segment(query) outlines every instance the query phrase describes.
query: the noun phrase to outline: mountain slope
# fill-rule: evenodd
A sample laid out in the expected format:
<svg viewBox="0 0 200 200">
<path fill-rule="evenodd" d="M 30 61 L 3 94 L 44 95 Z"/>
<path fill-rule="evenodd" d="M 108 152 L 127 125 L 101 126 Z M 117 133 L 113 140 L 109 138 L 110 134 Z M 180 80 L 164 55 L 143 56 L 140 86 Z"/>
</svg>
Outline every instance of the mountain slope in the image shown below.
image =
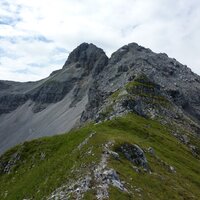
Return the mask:
<svg viewBox="0 0 200 200">
<path fill-rule="evenodd" d="M 44 136 L 54 135 L 60 133 L 70 130 L 78 122 L 87 102 L 88 91 L 92 81 L 98 75 L 99 71 L 107 64 L 107 57 L 103 51 L 92 44 L 83 43 L 71 53 L 67 61 L 62 70 L 55 71 L 48 77 L 40 81 L 34 82 L 21 83 L 4 81 L 0 82 L 0 142 L 0 154 L 9 148 L 24 141 Z"/>
<path fill-rule="evenodd" d="M 130 114 L 124 117 L 115 119 L 98 124 L 90 124 L 85 127 L 67 134 L 53 137 L 40 139 L 25 143 L 10 150 L 0 158 L 1 164 L 0 173 L 0 199 L 16 199 L 98 199 L 103 199 L 107 197 L 113 199 L 200 199 L 199 189 L 200 185 L 200 162 L 199 158 L 195 158 L 189 148 L 180 142 L 171 134 L 169 129 L 155 121 L 138 116 L 139 115 Z M 200 147 L 200 143 L 198 140 L 196 146 Z M 133 153 L 132 158 L 126 155 Z"/>
<path fill-rule="evenodd" d="M 157 54 L 134 43 L 124 46 L 118 50 L 108 59 L 103 50 L 92 44 L 83 43 L 71 53 L 62 69 L 54 72 L 47 78 L 36 82 L 21 83 L 5 81 L 0 81 L 0 154 L 0 199 L 49 199 L 151 199 L 200 199 L 200 101 L 200 77 L 174 59 L 169 58 L 166 54 Z M 53 137 L 46 137 L 23 143 L 22 142 L 45 136 Z M 51 136 L 65 131 L 64 135 Z M 7 151 L 10 147 L 14 147 Z"/>
<path fill-rule="evenodd" d="M 40 81 L 34 82 L 21 83 L 6 81 L 0 81 L 0 154 L 4 152 L 9 148 L 24 141 L 44 136 L 54 135 L 68 131 L 74 127 L 91 120 L 100 121 L 99 115 L 107 109 L 113 110 L 107 118 L 114 116 L 120 116 L 128 110 L 150 118 L 160 118 L 160 115 L 165 116 L 169 119 L 161 122 L 172 125 L 172 121 L 178 124 L 184 124 L 183 128 L 199 136 L 200 130 L 199 126 L 200 120 L 200 77 L 192 72 L 191 70 L 174 59 L 169 58 L 166 54 L 157 54 L 151 51 L 134 43 L 124 46 L 118 50 L 108 59 L 103 50 L 92 44 L 83 43 L 79 46 L 71 53 L 62 69 L 54 72 L 48 77 Z M 148 99 L 129 90 L 128 95 L 125 87 L 133 82 L 140 77 L 145 77 L 139 82 L 143 82 L 147 85 L 150 84 L 155 86 L 149 94 L 151 96 L 149 105 Z M 157 109 L 155 105 L 155 96 L 161 97 L 171 104 L 171 108 Z M 115 93 L 122 91 L 126 93 L 114 103 L 108 98 Z M 150 89 L 147 87 L 141 87 L 140 83 L 139 93 L 146 93 Z M 154 105 L 150 103 L 154 100 Z"/>
<path fill-rule="evenodd" d="M 199 93 L 200 87 L 200 77 L 192 72 L 187 66 L 183 65 L 174 59 L 169 58 L 166 54 L 157 54 L 148 49 L 140 46 L 135 43 L 131 43 L 131 44 L 124 46 L 114 53 L 112 55 L 108 62 L 108 64 L 100 74 L 98 79 L 96 81 L 97 88 L 101 95 L 105 95 L 105 99 L 112 93 L 122 87 L 129 82 L 138 76 L 144 74 L 150 80 L 156 84 L 160 86 L 161 90 L 165 93 L 167 99 L 171 101 L 191 117 L 199 123 L 200 117 L 200 97 Z"/>
</svg>

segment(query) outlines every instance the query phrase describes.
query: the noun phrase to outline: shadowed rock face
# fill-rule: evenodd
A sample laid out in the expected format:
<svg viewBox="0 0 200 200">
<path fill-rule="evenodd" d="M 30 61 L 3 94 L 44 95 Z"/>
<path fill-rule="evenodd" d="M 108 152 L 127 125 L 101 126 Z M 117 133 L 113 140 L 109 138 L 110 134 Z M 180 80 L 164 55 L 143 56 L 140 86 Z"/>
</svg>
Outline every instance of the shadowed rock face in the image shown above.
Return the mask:
<svg viewBox="0 0 200 200">
<path fill-rule="evenodd" d="M 4 90 L 9 88 L 10 86 L 10 85 L 3 81 L 0 81 L 0 90 Z"/>
<path fill-rule="evenodd" d="M 83 67 L 84 69 L 84 75 L 88 75 L 92 73 L 94 75 L 96 75 L 100 73 L 106 64 L 107 66 L 108 59 L 103 50 L 99 48 L 92 44 L 83 43 L 74 50 L 69 56 L 63 68 L 67 68 L 70 65 L 76 63 L 76 67 L 78 68 Z"/>
<path fill-rule="evenodd" d="M 108 59 L 102 49 L 98 48 L 92 44 L 83 43 L 74 50 L 69 56 L 62 70 L 58 70 L 54 72 L 52 72 L 50 76 L 43 80 L 36 82 L 21 83 L 1 81 L 0 84 L 0 114 L 8 113 L 14 110 L 19 106 L 30 100 L 35 104 L 33 111 L 38 112 L 45 108 L 48 104 L 55 103 L 60 101 L 74 88 L 74 97 L 73 101 L 81 100 L 86 94 L 87 86 L 92 78 L 98 75 L 107 64 Z"/>
<path fill-rule="evenodd" d="M 83 43 L 74 50 L 69 56 L 62 69 L 52 72 L 50 76 L 42 80 L 34 82 L 21 83 L 8 81 L 0 81 L 0 139 L 1 152 L 18 143 L 30 139 L 48 135 L 51 135 L 70 130 L 78 122 L 81 116 L 81 123 L 86 121 L 95 119 L 100 109 L 104 104 L 106 99 L 114 92 L 139 76 L 143 74 L 157 86 L 153 93 L 158 92 L 165 95 L 168 100 L 174 104 L 194 120 L 200 122 L 200 77 L 192 72 L 191 70 L 174 59 L 170 58 L 165 54 L 156 54 L 150 50 L 133 43 L 124 46 L 111 55 L 111 59 L 107 57 L 103 50 L 92 44 Z M 143 88 L 143 93 L 151 93 L 151 90 Z"/>
<path fill-rule="evenodd" d="M 3 96 L 0 99 L 0 114 L 7 113 L 8 113 L 14 110 L 19 106 L 24 104 L 28 99 L 28 95 L 18 94 L 11 94 Z"/>
</svg>

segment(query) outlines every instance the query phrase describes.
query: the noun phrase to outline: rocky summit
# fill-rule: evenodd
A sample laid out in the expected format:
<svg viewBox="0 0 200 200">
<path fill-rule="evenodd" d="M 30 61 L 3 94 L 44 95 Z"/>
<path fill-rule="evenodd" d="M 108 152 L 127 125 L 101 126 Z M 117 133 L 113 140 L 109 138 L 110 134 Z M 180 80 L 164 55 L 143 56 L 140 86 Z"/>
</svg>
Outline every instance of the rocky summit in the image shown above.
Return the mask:
<svg viewBox="0 0 200 200">
<path fill-rule="evenodd" d="M 117 199 L 200 199 L 200 82 L 199 76 L 173 58 L 169 58 L 165 53 L 156 53 L 135 43 L 131 43 L 120 48 L 108 58 L 103 50 L 93 44 L 83 43 L 70 53 L 62 69 L 52 72 L 49 77 L 35 82 L 23 82 L 0 81 L 0 199 Z"/>
</svg>

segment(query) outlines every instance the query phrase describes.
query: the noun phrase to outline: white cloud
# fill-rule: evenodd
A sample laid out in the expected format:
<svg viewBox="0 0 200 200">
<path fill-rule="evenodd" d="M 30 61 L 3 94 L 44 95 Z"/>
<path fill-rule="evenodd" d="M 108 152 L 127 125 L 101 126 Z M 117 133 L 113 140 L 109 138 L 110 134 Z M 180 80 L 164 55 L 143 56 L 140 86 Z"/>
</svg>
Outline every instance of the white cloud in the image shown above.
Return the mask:
<svg viewBox="0 0 200 200">
<path fill-rule="evenodd" d="M 83 42 L 91 42 L 104 49 L 108 55 L 122 46 L 131 42 L 136 42 L 157 52 L 165 52 L 171 57 L 175 57 L 176 59 L 192 68 L 196 73 L 200 74 L 200 60 L 199 56 L 200 48 L 199 44 L 200 42 L 200 0 L 194 0 L 113 0 L 58 0 L 54 1 L 44 0 L 1 0 L 0 5 L 0 19 L 6 19 L 11 23 L 6 25 L 0 22 L 0 79 L 5 79 L 25 81 L 30 80 L 37 80 L 46 76 L 53 70 L 61 68 L 67 58 L 68 52 L 73 50 L 76 46 Z"/>
</svg>

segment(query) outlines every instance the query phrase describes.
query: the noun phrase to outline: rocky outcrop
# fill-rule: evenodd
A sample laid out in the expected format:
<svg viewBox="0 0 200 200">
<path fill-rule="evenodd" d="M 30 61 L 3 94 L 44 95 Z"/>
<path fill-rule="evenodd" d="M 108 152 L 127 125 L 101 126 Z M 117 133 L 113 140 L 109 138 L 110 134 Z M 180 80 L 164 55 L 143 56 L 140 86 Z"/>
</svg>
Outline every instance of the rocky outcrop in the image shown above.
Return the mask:
<svg viewBox="0 0 200 200">
<path fill-rule="evenodd" d="M 195 74 L 186 66 L 181 64 L 174 59 L 170 58 L 165 54 L 157 54 L 148 49 L 140 46 L 135 43 L 132 43 L 121 48 L 113 54 L 109 60 L 108 64 L 102 72 L 101 75 L 101 80 L 99 79 L 100 84 L 100 89 L 108 94 L 112 93 L 143 73 L 147 77 L 153 82 L 160 86 L 160 90 L 167 93 L 167 98 L 173 102 L 185 112 L 193 117 L 199 121 L 200 119 L 199 104 L 200 96 L 198 91 L 200 91 L 199 76 Z"/>
<path fill-rule="evenodd" d="M 76 63 L 76 67 L 79 68 L 83 67 L 84 69 L 84 75 L 90 75 L 88 74 L 98 75 L 103 69 L 107 64 L 108 60 L 108 59 L 106 55 L 102 49 L 96 47 L 95 45 L 86 43 L 83 43 L 75 49 L 69 56 L 63 68 L 67 68 L 70 65 Z"/>
<path fill-rule="evenodd" d="M 119 151 L 123 153 L 125 157 L 135 165 L 138 166 L 142 167 L 147 170 L 149 170 L 149 166 L 145 155 L 144 152 L 138 145 L 134 144 L 130 144 L 126 143 L 126 144 L 121 145 L 119 149 Z"/>
<path fill-rule="evenodd" d="M 8 113 L 14 110 L 19 106 L 22 105 L 28 100 L 29 96 L 25 94 L 7 94 L 5 95 L 0 97 L 0 114 L 7 113 Z"/>
<path fill-rule="evenodd" d="M 73 88 L 75 81 L 75 79 L 73 82 L 73 80 L 69 82 L 68 81 L 62 82 L 50 80 L 51 81 L 48 81 L 35 90 L 31 91 L 30 94 L 30 98 L 35 104 L 33 108 L 33 112 L 38 112 L 44 109 L 51 103 L 55 103 L 62 100 Z"/>
<path fill-rule="evenodd" d="M 111 119 L 116 116 L 120 116 L 129 112 L 134 112 L 142 116 L 157 119 L 164 124 L 171 124 L 175 123 L 180 124 L 189 132 L 199 135 L 200 108 L 200 94 L 199 96 L 200 87 L 199 76 L 193 73 L 187 66 L 183 65 L 174 59 L 170 58 L 165 54 L 157 54 L 148 49 L 140 46 L 135 43 L 131 43 L 131 44 L 124 46 L 114 53 L 108 61 L 108 64 L 96 79 L 95 85 L 91 85 L 89 96 L 90 97 L 86 109 L 82 115 L 81 120 L 83 122 L 93 119 L 97 122 L 107 119 Z M 141 83 L 130 88 L 129 86 L 134 82 Z M 115 94 L 119 92 L 119 96 Z"/>
</svg>

